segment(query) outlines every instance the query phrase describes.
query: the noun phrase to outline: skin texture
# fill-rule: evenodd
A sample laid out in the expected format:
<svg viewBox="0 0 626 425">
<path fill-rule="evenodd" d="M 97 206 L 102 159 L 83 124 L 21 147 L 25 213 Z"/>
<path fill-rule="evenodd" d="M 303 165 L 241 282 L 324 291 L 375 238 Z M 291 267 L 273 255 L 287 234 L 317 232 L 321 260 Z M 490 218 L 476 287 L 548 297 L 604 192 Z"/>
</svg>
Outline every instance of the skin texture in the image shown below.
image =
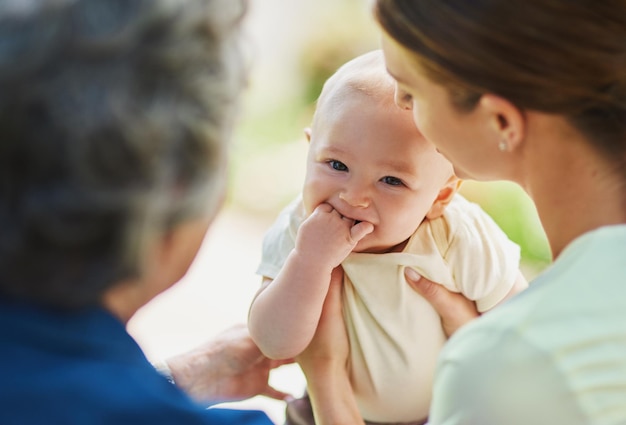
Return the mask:
<svg viewBox="0 0 626 425">
<path fill-rule="evenodd" d="M 342 314 L 342 305 L 341 300 L 343 277 L 343 270 L 339 267 L 333 271 L 329 290 L 324 305 L 322 314 L 314 337 L 308 348 L 296 358 L 307 378 L 309 393 L 314 410 L 316 423 L 326 423 L 336 425 L 351 425 L 363 423 L 348 380 L 337 380 L 335 376 L 341 376 L 345 373 L 349 347 L 345 326 L 342 321 L 334 320 Z M 330 381 L 335 385 L 327 385 Z"/>
<path fill-rule="evenodd" d="M 291 359 L 279 361 L 269 359 L 263 355 L 251 339 L 246 326 L 242 324 L 238 324 L 220 333 L 213 339 L 191 351 L 168 359 L 167 363 L 171 370 L 176 385 L 189 394 L 193 399 L 202 404 L 218 400 L 225 401 L 239 400 L 261 395 L 280 400 L 291 396 L 286 393 L 275 389 L 268 384 L 269 373 L 272 369 L 291 362 Z"/>
<path fill-rule="evenodd" d="M 378 105 L 360 93 L 355 96 L 347 97 L 336 104 L 326 106 L 327 110 L 317 120 L 315 130 L 310 133 L 310 145 L 307 161 L 307 171 L 303 191 L 303 201 L 308 214 L 323 203 L 329 204 L 344 218 L 371 223 L 375 229 L 358 243 L 353 251 L 379 253 L 401 250 L 403 245 L 427 215 L 433 218 L 442 212 L 434 204 L 447 181 L 453 176 L 450 164 L 415 130 L 408 114 L 392 105 Z M 442 198 L 454 191 L 441 193 Z"/>
<path fill-rule="evenodd" d="M 285 364 L 292 363 L 294 359 L 272 360 L 263 355 L 250 336 L 247 327 L 243 324 L 237 324 L 192 350 L 170 358 L 166 362 L 178 387 L 199 403 L 205 405 L 219 401 L 228 401 L 241 400 L 259 395 L 281 400 L 292 396 L 270 386 L 268 382 L 270 371 Z M 103 301 L 105 307 L 119 318 L 125 324 L 138 309 L 164 290 L 169 288 L 186 274 L 200 247 L 212 219 L 207 217 L 183 222 L 161 238 L 154 240 L 148 251 L 146 273 L 142 278 L 122 282 L 106 292 Z"/>
<path fill-rule="evenodd" d="M 459 294 L 449 291 L 441 285 L 422 277 L 411 268 L 405 268 L 405 276 L 407 283 L 430 303 L 438 313 L 442 319 L 442 327 L 446 335 L 449 337 L 461 327 L 465 324 L 479 316 L 475 303 Z M 528 287 L 524 281 L 523 287 Z M 518 292 L 524 288 L 521 288 L 515 292 Z"/>
<path fill-rule="evenodd" d="M 454 164 L 456 172 L 476 180 L 510 180 L 520 185 L 534 201 L 555 259 L 563 248 L 579 235 L 604 225 L 624 223 L 624 178 L 618 164 L 598 150 L 590 140 L 574 128 L 564 116 L 531 110 L 521 110 L 504 98 L 491 94 L 482 95 L 472 112 L 460 112 L 452 103 L 444 87 L 431 81 L 419 70 L 410 52 L 385 34 L 382 41 L 387 67 L 391 75 L 398 79 L 396 101 L 403 107 L 413 111 L 414 121 L 420 130 Z M 504 151 L 499 149 L 500 141 L 506 144 Z M 446 126 L 439 117 L 448 118 Z"/>
<path fill-rule="evenodd" d="M 361 78 L 358 72 L 369 70 L 363 57 L 356 59 L 356 66 L 341 70 L 327 83 L 319 101 L 312 128 L 305 131 L 310 142 L 302 199 L 307 217 L 298 230 L 295 246 L 282 269 L 273 281 L 266 278 L 250 309 L 249 320 L 251 335 L 266 355 L 272 358 L 291 358 L 302 352 L 313 338 L 328 290 L 332 271 L 352 252 L 386 253 L 402 250 L 406 242 L 424 219 L 439 217 L 458 188 L 458 179 L 453 175 L 450 163 L 415 129 L 410 113 L 397 107 L 393 102 L 393 83 L 385 71 L 379 55 L 375 74 Z"/>
<path fill-rule="evenodd" d="M 137 310 L 159 294 L 168 289 L 185 275 L 195 258 L 213 218 L 211 216 L 185 221 L 161 237 L 153 240 L 148 249 L 145 261 L 145 272 L 140 278 L 124 280 L 104 293 L 102 304 L 121 321 L 126 324 Z"/>
<path fill-rule="evenodd" d="M 499 143 L 503 141 L 508 144 L 508 150 L 523 135 L 515 129 L 505 128 L 507 124 L 499 121 L 497 116 L 489 117 L 489 110 L 478 108 L 470 112 L 463 112 L 453 107 L 448 92 L 445 87 L 432 83 L 404 48 L 388 36 L 383 35 L 382 41 L 387 69 L 396 81 L 395 102 L 401 107 L 412 112 L 414 123 L 420 130 L 437 148 L 441 153 L 453 163 L 455 172 L 462 178 L 487 181 L 500 178 L 503 173 L 509 178 L 513 177 L 510 171 L 510 164 L 504 152 L 499 150 Z"/>
</svg>

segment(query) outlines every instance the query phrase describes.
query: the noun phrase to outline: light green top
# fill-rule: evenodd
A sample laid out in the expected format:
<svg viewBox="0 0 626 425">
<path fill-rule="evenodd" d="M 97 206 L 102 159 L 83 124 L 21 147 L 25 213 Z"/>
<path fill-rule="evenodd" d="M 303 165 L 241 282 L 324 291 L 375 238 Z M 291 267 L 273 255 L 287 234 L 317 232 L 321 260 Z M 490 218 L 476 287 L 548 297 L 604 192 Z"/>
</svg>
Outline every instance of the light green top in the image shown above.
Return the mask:
<svg viewBox="0 0 626 425">
<path fill-rule="evenodd" d="M 532 283 L 529 289 L 460 330 L 449 340 L 441 354 L 436 372 L 429 424 L 534 425 L 601 425 L 626 424 L 626 225 L 604 227 L 581 236 L 567 247 L 550 269 Z"/>
</svg>

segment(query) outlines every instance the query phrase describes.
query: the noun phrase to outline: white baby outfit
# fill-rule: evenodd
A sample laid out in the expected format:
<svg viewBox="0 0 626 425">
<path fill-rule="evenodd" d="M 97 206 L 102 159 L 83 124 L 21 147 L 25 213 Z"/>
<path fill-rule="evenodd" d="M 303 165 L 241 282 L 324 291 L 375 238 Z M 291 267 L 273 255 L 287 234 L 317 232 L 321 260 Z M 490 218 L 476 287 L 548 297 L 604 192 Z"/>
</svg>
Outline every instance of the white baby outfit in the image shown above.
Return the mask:
<svg viewBox="0 0 626 425">
<path fill-rule="evenodd" d="M 431 398 L 433 378 L 437 357 L 446 339 L 438 316 L 432 307 L 407 284 L 404 275 L 404 267 L 412 267 L 423 276 L 475 301 L 480 312 L 489 310 L 505 297 L 511 289 L 518 275 L 520 250 L 479 206 L 469 202 L 460 195 L 456 195 L 439 219 L 423 221 L 402 252 L 381 254 L 351 253 L 342 264 L 345 272 L 344 293 L 344 312 L 351 347 L 350 378 L 361 414 L 368 421 L 386 423 L 416 421 L 427 417 Z M 300 196 L 283 210 L 264 238 L 262 262 L 256 273 L 274 279 L 294 246 L 298 228 L 305 216 Z"/>
</svg>

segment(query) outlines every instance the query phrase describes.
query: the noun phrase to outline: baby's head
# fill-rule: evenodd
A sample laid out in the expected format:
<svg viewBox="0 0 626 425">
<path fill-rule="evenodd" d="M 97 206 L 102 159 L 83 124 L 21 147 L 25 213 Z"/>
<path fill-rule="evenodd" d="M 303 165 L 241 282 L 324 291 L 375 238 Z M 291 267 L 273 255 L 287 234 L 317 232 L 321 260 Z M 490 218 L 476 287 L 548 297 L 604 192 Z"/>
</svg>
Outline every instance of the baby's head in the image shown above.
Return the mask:
<svg viewBox="0 0 626 425">
<path fill-rule="evenodd" d="M 425 218 L 434 219 L 440 216 L 458 188 L 458 180 L 454 175 L 452 166 L 419 132 L 414 124 L 411 112 L 398 108 L 394 102 L 395 82 L 386 70 L 382 51 L 373 51 L 360 56 L 343 65 L 325 84 L 319 98 L 311 129 L 305 130 L 310 143 L 303 194 L 304 205 L 308 215 L 321 203 L 328 203 L 343 216 L 359 221 L 366 221 L 374 224 L 374 231 L 358 243 L 355 252 L 386 252 L 400 250 Z"/>
</svg>

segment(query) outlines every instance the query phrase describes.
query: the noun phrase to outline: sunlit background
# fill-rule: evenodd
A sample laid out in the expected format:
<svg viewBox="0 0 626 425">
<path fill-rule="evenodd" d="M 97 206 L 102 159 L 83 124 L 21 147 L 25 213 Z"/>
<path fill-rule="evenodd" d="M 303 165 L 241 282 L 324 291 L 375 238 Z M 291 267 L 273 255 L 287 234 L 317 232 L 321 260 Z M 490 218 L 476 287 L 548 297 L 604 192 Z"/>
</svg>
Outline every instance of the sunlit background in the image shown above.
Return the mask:
<svg viewBox="0 0 626 425">
<path fill-rule="evenodd" d="M 224 208 L 209 232 L 200 253 L 186 277 L 177 285 L 144 307 L 129 324 L 129 329 L 152 360 L 165 358 L 198 345 L 234 323 L 245 322 L 249 304 L 261 281 L 254 273 L 260 258 L 261 241 L 264 233 L 280 209 L 299 192 L 303 179 L 307 145 L 303 133 L 311 118 L 315 100 L 325 79 L 342 64 L 353 57 L 378 47 L 379 33 L 370 13 L 369 0 L 252 0 L 246 23 L 246 50 L 250 65 L 250 81 L 234 141 L 228 198 Z M 522 249 L 523 271 L 530 280 L 549 263 L 549 251 L 533 205 L 521 190 L 509 183 L 482 183 L 464 182 L 461 191 L 467 198 L 480 204 Z M 296 366 L 286 366 L 272 375 L 271 383 L 298 396 L 304 388 L 304 380 Z M 283 404 L 259 396 L 242 406 L 263 408 L 279 424 L 283 419 Z"/>
</svg>

